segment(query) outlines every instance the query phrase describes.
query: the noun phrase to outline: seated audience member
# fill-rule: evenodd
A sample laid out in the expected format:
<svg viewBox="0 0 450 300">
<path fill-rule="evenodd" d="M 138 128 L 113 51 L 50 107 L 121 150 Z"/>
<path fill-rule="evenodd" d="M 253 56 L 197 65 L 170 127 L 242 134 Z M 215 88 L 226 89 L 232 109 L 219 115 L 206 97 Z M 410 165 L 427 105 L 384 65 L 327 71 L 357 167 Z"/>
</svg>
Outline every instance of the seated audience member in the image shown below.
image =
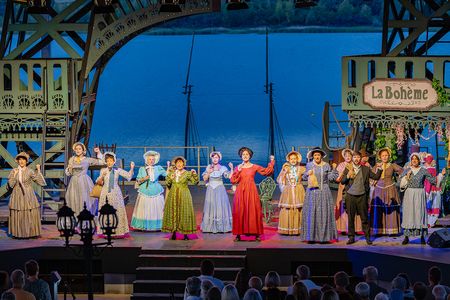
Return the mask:
<svg viewBox="0 0 450 300">
<path fill-rule="evenodd" d="M 0 299 L 3 300 L 14 300 L 16 299 L 15 295 L 12 292 L 6 291 L 2 293 Z"/>
<path fill-rule="evenodd" d="M 359 299 L 360 300 L 369 300 L 370 292 L 370 285 L 365 282 L 361 282 L 357 284 L 355 288 L 355 298 Z"/>
<path fill-rule="evenodd" d="M 308 291 L 308 292 L 312 289 L 320 289 L 320 286 L 317 286 L 310 278 L 311 275 L 309 267 L 305 265 L 301 265 L 297 267 L 296 272 L 296 277 L 297 277 L 296 281 L 300 281 L 301 282 L 307 287 Z M 287 292 L 288 294 L 292 294 L 292 290 L 293 286 L 289 286 Z"/>
<path fill-rule="evenodd" d="M 312 300 L 320 300 L 322 296 L 322 291 L 319 289 L 311 289 L 309 293 L 309 299 Z"/>
<path fill-rule="evenodd" d="M 414 299 L 413 291 L 411 288 L 411 284 L 409 278 L 409 276 L 405 273 L 400 273 L 396 276 L 404 278 L 406 282 L 406 284 L 404 292 L 404 299 L 406 300 L 410 300 Z"/>
<path fill-rule="evenodd" d="M 294 295 L 296 299 L 297 300 L 309 300 L 309 293 L 307 288 L 302 281 L 298 281 L 294 284 L 293 288 L 293 292 L 292 295 Z"/>
<path fill-rule="evenodd" d="M 253 288 L 249 288 L 245 293 L 243 299 L 244 300 L 262 300 L 261 295 L 259 291 Z M 293 300 L 295 300 L 294 298 Z"/>
<path fill-rule="evenodd" d="M 428 271 L 428 280 L 429 284 L 427 288 L 427 294 L 425 299 L 428 300 L 434 300 L 432 293 L 434 286 L 442 284 L 441 283 L 442 277 L 442 273 L 439 267 L 435 266 L 432 266 Z M 445 289 L 447 294 L 450 294 L 450 289 L 448 286 L 444 286 Z"/>
<path fill-rule="evenodd" d="M 12 288 L 8 290 L 10 292 L 14 294 L 16 299 L 17 300 L 36 300 L 36 299 L 33 294 L 30 293 L 24 290 L 23 289 L 25 282 L 25 275 L 22 270 L 18 269 L 16 269 L 11 273 L 10 280 L 11 280 Z"/>
<path fill-rule="evenodd" d="M 222 291 L 221 298 L 221 300 L 240 300 L 240 298 L 237 290 L 235 286 L 231 284 L 227 284 Z"/>
<path fill-rule="evenodd" d="M 263 284 L 261 279 L 257 276 L 254 276 L 249 279 L 249 283 L 248 284 L 249 288 L 253 288 L 259 291 L 261 295 L 262 298 L 264 298 L 263 290 Z"/>
<path fill-rule="evenodd" d="M 387 290 L 383 288 L 378 285 L 378 270 L 376 267 L 372 266 L 368 266 L 363 269 L 363 275 L 365 282 L 369 285 L 370 289 L 370 294 L 369 296 L 370 300 L 374 300 L 375 296 L 379 293 L 382 293 L 387 294 Z"/>
<path fill-rule="evenodd" d="M 207 259 L 201 262 L 200 267 L 200 271 L 201 275 L 199 277 L 202 281 L 206 279 L 211 281 L 214 285 L 215 286 L 222 290 L 224 286 L 223 282 L 219 279 L 214 277 L 214 268 L 215 270 L 214 264 L 211 260 Z"/>
<path fill-rule="evenodd" d="M 342 272 L 337 272 L 334 276 L 334 278 L 335 290 L 338 295 L 340 300 L 353 300 L 353 295 L 349 292 L 348 288 L 350 284 L 349 276 L 346 272 L 340 271 Z"/>
<path fill-rule="evenodd" d="M 422 282 L 417 282 L 413 285 L 413 289 L 414 299 L 417 300 L 423 300 L 426 298 L 427 294 L 427 286 Z"/>
<path fill-rule="evenodd" d="M 432 291 L 432 293 L 434 297 L 435 300 L 446 300 L 447 293 L 445 287 L 442 285 L 435 285 Z"/>
<path fill-rule="evenodd" d="M 337 292 L 334 290 L 328 290 L 322 294 L 321 300 L 339 300 L 339 296 Z"/>
<path fill-rule="evenodd" d="M 219 288 L 214 286 L 208 291 L 208 293 L 206 295 L 206 300 L 221 300 L 221 292 Z"/>
<path fill-rule="evenodd" d="M 206 299 L 206 296 L 210 288 L 214 287 L 214 284 L 209 280 L 206 279 L 201 281 L 201 292 L 200 296 L 202 299 Z"/>
<path fill-rule="evenodd" d="M 0 271 L 0 295 L 4 292 L 8 290 L 10 287 L 9 280 L 9 276 L 7 272 L 5 271 Z"/>
<path fill-rule="evenodd" d="M 34 260 L 30 260 L 25 263 L 25 270 L 27 278 L 25 283 L 24 290 L 29 292 L 33 294 L 37 300 L 52 300 L 48 283 L 43 280 L 38 278 L 39 272 L 39 267 L 38 263 Z"/>
<path fill-rule="evenodd" d="M 197 277 L 192 276 L 194 277 L 189 277 L 186 281 L 186 300 L 200 300 L 201 288 L 201 280 Z"/>
<path fill-rule="evenodd" d="M 284 300 L 286 293 L 280 290 L 279 287 L 281 285 L 281 281 L 280 277 L 278 273 L 274 271 L 269 271 L 266 275 L 265 280 L 265 284 L 266 290 L 264 291 L 265 299 L 266 300 Z"/>
<path fill-rule="evenodd" d="M 235 281 L 235 286 L 241 299 L 243 298 L 246 291 L 248 290 L 249 286 L 249 281 L 251 277 L 251 273 L 245 268 L 242 268 L 238 273 L 236 276 Z"/>
<path fill-rule="evenodd" d="M 406 281 L 403 277 L 397 276 L 392 280 L 391 285 L 392 288 L 390 294 L 389 293 L 391 300 L 403 300 L 404 296 L 404 292 L 406 288 Z"/>
<path fill-rule="evenodd" d="M 383 293 L 379 293 L 375 296 L 374 300 L 389 300 L 389 296 L 387 294 Z"/>
</svg>

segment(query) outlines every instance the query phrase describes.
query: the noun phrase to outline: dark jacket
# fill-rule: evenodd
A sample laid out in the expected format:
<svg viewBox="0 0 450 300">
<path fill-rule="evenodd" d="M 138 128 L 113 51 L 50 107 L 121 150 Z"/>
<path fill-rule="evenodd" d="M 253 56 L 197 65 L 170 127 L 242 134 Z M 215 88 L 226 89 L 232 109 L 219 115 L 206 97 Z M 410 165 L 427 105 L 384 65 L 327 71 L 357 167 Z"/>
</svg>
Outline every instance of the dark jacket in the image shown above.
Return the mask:
<svg viewBox="0 0 450 300">
<path fill-rule="evenodd" d="M 369 167 L 365 166 L 361 166 L 360 172 L 362 172 L 363 179 L 365 191 L 367 195 L 369 194 L 370 190 L 369 178 L 370 179 L 377 180 L 381 177 L 382 173 L 382 169 L 378 169 L 377 173 L 372 172 Z M 349 171 L 346 167 L 342 174 L 343 179 L 342 179 L 341 183 L 346 185 L 344 191 L 345 192 L 347 192 L 350 188 L 353 183 L 354 180 L 347 177 Z"/>
</svg>

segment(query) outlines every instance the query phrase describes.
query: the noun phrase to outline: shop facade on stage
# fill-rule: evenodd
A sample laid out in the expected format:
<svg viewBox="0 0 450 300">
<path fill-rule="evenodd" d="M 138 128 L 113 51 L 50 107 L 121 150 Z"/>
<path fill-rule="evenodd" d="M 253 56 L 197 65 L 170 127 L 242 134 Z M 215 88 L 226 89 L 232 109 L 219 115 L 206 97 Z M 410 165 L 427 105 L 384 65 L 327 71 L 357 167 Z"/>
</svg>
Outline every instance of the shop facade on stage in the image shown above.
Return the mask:
<svg viewBox="0 0 450 300">
<path fill-rule="evenodd" d="M 146 231 L 160 231 L 162 227 L 162 222 L 165 202 L 164 195 L 164 189 L 158 181 L 160 176 L 167 177 L 167 171 L 162 166 L 157 165 L 160 159 L 160 154 L 155 151 L 147 151 L 144 155 L 144 159 L 146 166 L 140 167 L 136 179 L 138 187 L 137 193 L 138 193 L 133 213 L 131 224 L 131 228 Z"/>
<path fill-rule="evenodd" d="M 129 233 L 128 219 L 126 213 L 124 200 L 122 192 L 118 182 L 120 176 L 124 178 L 128 181 L 130 181 L 134 172 L 134 163 L 131 161 L 129 173 L 122 169 L 114 167 L 116 160 L 116 155 L 111 152 L 105 152 L 104 157 L 108 168 L 102 168 L 99 176 L 96 182 L 101 184 L 102 188 L 99 200 L 99 206 L 100 208 L 105 204 L 107 199 L 109 204 L 113 206 L 117 211 L 118 223 L 115 233 L 112 237 L 119 238 L 126 237 Z M 101 234 L 101 229 L 98 227 L 98 233 Z"/>
<path fill-rule="evenodd" d="M 322 160 L 327 154 L 321 149 L 317 147 L 308 153 L 308 160 L 314 159 L 306 165 L 306 171 L 302 177 L 309 182 L 302 211 L 302 228 L 300 236 L 301 240 L 311 242 L 329 242 L 337 239 L 337 234 L 335 217 L 334 212 L 335 202 L 329 186 L 329 181 L 335 181 L 338 177 L 338 172 L 332 169 L 330 165 Z"/>
<path fill-rule="evenodd" d="M 9 210 L 8 233 L 15 238 L 31 238 L 40 236 L 41 232 L 41 228 L 40 205 L 34 191 L 32 184 L 35 183 L 41 186 L 46 186 L 46 182 L 40 170 L 40 165 L 36 165 L 36 172 L 27 167 L 27 163 L 29 162 L 29 155 L 23 151 L 15 157 L 18 167 L 13 169 L 8 176 L 8 184 L 12 191 L 9 203 Z"/>
<path fill-rule="evenodd" d="M 222 158 L 222 154 L 217 151 L 213 151 L 210 155 L 212 162 L 205 171 L 202 176 L 207 186 L 204 204 L 203 215 L 201 226 L 202 232 L 209 233 L 224 233 L 232 231 L 232 215 L 230 203 L 230 200 L 223 183 L 223 178 L 230 178 L 230 172 L 226 167 L 219 164 L 219 163 Z"/>
</svg>

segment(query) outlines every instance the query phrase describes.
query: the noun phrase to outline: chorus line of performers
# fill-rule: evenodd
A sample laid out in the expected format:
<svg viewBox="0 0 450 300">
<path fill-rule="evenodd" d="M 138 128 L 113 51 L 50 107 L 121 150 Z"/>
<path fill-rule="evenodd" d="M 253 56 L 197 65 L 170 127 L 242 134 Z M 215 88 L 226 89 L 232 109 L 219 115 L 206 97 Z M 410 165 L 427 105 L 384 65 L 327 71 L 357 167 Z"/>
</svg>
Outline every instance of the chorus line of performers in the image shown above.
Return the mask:
<svg viewBox="0 0 450 300">
<path fill-rule="evenodd" d="M 438 175 L 433 165 L 433 157 L 429 154 L 423 157 L 418 153 L 411 154 L 409 162 L 404 168 L 390 162 L 392 153 L 389 148 L 380 149 L 377 154 L 378 163 L 372 167 L 368 164 L 367 154 L 345 148 L 341 153 L 344 161 L 337 166 L 325 162 L 326 153 L 317 147 L 307 153 L 308 162 L 305 167 L 301 165 L 302 155 L 296 151 L 288 152 L 280 173 L 276 179 L 280 189 L 278 233 L 285 235 L 299 235 L 302 241 L 323 243 L 337 241 L 339 232 L 348 234 L 347 244 L 354 244 L 356 232 L 363 232 L 367 243 L 372 245 L 371 234 L 398 235 L 403 231 L 404 239 L 402 244 L 408 244 L 410 236 L 419 236 L 424 244 L 429 225 L 440 213 L 440 185 L 446 173 L 444 168 Z M 236 241 L 240 241 L 242 236 L 253 236 L 258 242 L 264 232 L 260 197 L 254 178 L 257 173 L 267 177 L 273 174 L 275 161 L 272 155 L 266 168 L 250 162 L 254 152 L 249 147 L 241 147 L 238 153 L 243 162 L 235 167 L 229 162 L 228 168 L 221 164 L 222 154 L 216 150 L 210 154 L 211 162 L 201 176 L 207 185 L 201 229 L 205 233 L 221 233 L 232 232 Z M 131 229 L 143 231 L 161 231 L 171 233 L 170 239 L 176 239 L 179 232 L 186 240 L 197 231 L 197 227 L 191 193 L 188 186 L 199 184 L 199 176 L 195 170 L 185 170 L 186 158 L 178 156 L 167 162 L 166 169 L 159 165 L 160 155 L 157 151 L 149 151 L 144 154 L 145 166 L 139 168 L 136 180 L 137 197 L 131 222 Z M 99 149 L 95 147 L 96 158 L 86 157 L 86 147 L 81 143 L 75 143 L 73 147 L 74 155 L 69 160 L 66 172 L 70 179 L 66 194 L 67 205 L 78 215 L 84 206 L 94 215 L 98 215 L 98 207 L 108 202 L 117 209 L 118 221 L 115 238 L 128 237 L 129 227 L 122 192 L 118 184 L 119 176 L 129 181 L 133 176 L 135 163 L 131 162 L 129 172 L 115 166 L 116 156 L 113 152 L 100 153 Z M 46 183 L 38 164 L 35 171 L 28 167 L 29 155 L 21 151 L 16 157 L 18 167 L 12 170 L 8 179 L 8 185 L 12 190 L 10 204 L 9 235 L 15 238 L 30 238 L 40 236 L 40 205 L 33 190 L 32 182 L 45 187 Z M 99 200 L 90 196 L 94 185 L 87 173 L 91 165 L 107 166 L 101 169 L 95 184 L 102 185 Z M 232 208 L 223 181 L 226 177 L 236 186 Z M 339 183 L 337 199 L 333 199 L 329 182 Z M 159 182 L 160 177 L 165 177 L 167 192 Z M 400 200 L 397 182 L 404 193 L 404 199 Z M 303 180 L 307 181 L 306 191 L 302 184 Z"/>
</svg>

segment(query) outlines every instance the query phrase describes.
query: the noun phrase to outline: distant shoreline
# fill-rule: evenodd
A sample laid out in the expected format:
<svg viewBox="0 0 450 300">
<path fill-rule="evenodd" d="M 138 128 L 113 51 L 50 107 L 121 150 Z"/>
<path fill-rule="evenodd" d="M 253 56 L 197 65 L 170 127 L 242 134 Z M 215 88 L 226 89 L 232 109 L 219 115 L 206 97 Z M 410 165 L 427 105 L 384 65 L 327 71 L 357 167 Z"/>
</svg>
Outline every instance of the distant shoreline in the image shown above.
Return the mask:
<svg viewBox="0 0 450 300">
<path fill-rule="evenodd" d="M 146 35 L 189 35 L 193 32 L 204 35 L 215 34 L 264 34 L 266 30 L 266 27 L 247 28 L 227 28 L 223 27 L 205 28 L 196 29 L 194 28 L 166 28 L 156 27 L 144 33 Z M 341 27 L 319 26 L 294 26 L 290 27 L 278 27 L 280 28 L 273 27 L 269 28 L 269 33 L 356 33 L 354 32 L 361 33 L 381 33 L 382 29 L 381 27 L 362 26 L 356 27 Z"/>
</svg>

